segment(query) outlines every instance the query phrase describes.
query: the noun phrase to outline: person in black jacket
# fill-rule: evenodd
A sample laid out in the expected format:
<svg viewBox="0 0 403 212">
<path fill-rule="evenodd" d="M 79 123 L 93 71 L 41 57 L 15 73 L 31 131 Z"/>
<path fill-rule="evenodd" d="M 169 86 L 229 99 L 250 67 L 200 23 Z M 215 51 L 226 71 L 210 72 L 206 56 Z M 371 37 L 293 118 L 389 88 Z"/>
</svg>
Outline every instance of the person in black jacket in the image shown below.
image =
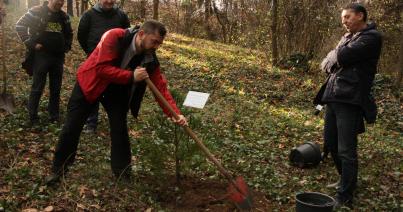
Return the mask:
<svg viewBox="0 0 403 212">
<path fill-rule="evenodd" d="M 16 26 L 16 30 L 18 35 L 27 48 L 33 55 L 33 81 L 28 103 L 28 109 L 30 120 L 30 125 L 35 126 L 39 123 L 38 110 L 39 102 L 45 86 L 48 73 L 49 75 L 49 85 L 50 95 L 48 107 L 51 122 L 59 122 L 59 109 L 60 93 L 62 81 L 63 67 L 65 55 L 71 48 L 73 34 L 69 17 L 62 9 L 65 0 L 51 0 L 44 2 L 43 6 L 36 6 L 32 8 L 17 21 Z"/>
<path fill-rule="evenodd" d="M 377 31 L 374 23 L 367 23 L 367 10 L 360 4 L 356 3 L 352 3 L 343 8 L 341 17 L 342 23 L 348 32 L 344 35 L 335 49 L 329 52 L 321 64 L 322 70 L 329 74 L 327 79 L 314 101 L 315 104 L 326 104 L 324 135 L 325 145 L 329 150 L 335 163 L 338 172 L 341 178 L 334 186 L 338 188 L 336 198 L 338 206 L 345 205 L 352 208 L 353 192 L 356 188 L 357 180 L 358 167 L 357 152 L 357 135 L 365 131 L 364 122 L 364 118 L 369 123 L 375 122 L 376 114 L 376 107 L 374 99 L 371 94 L 371 90 L 381 50 L 382 42 L 382 35 Z"/>
<path fill-rule="evenodd" d="M 89 56 L 95 48 L 100 40 L 103 34 L 110 29 L 117 28 L 121 28 L 125 29 L 130 27 L 130 23 L 127 15 L 123 11 L 116 7 L 115 0 L 100 0 L 97 4 L 93 6 L 93 8 L 85 12 L 82 16 L 79 23 L 77 37 L 80 44 L 85 53 Z M 98 119 L 99 104 L 98 104 L 91 113 L 87 120 L 86 132 L 90 132 L 94 133 L 96 130 Z"/>
</svg>

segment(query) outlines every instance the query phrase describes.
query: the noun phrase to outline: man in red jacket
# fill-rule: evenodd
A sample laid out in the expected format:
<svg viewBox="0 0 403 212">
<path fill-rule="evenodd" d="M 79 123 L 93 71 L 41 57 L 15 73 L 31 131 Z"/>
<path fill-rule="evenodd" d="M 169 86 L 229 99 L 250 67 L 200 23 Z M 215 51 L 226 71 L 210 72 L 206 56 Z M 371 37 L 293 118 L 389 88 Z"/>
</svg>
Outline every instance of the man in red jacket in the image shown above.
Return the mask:
<svg viewBox="0 0 403 212">
<path fill-rule="evenodd" d="M 146 87 L 144 80 L 149 77 L 152 81 L 179 115 L 180 112 L 167 88 L 167 82 L 160 71 L 158 60 L 155 53 L 156 49 L 162 44 L 166 34 L 166 28 L 162 23 L 152 20 L 146 22 L 138 29 L 123 29 L 117 28 L 107 31 L 102 37 L 94 51 L 78 69 L 77 76 L 77 82 L 72 92 L 68 105 L 66 119 L 55 151 L 52 169 L 52 173 L 46 180 L 49 185 L 58 181 L 67 170 L 68 166 L 73 163 L 77 149 L 80 134 L 88 116 L 97 102 L 101 102 L 107 113 L 110 127 L 111 143 L 111 168 L 116 177 L 131 178 L 131 152 L 127 126 L 127 113 L 130 107 L 132 114 L 137 117 L 140 106 Z M 173 121 L 180 125 L 186 125 L 188 120 L 181 114 L 180 119 Z M 164 112 L 168 117 L 172 117 L 168 110 L 159 102 Z"/>
</svg>

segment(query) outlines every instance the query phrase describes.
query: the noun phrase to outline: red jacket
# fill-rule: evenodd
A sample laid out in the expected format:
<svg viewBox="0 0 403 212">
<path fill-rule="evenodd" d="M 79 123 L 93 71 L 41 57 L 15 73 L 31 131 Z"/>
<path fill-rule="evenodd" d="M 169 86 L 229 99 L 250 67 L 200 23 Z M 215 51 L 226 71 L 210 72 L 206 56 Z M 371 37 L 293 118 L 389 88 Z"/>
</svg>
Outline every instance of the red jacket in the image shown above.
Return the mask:
<svg viewBox="0 0 403 212">
<path fill-rule="evenodd" d="M 91 103 L 95 102 L 100 95 L 104 92 L 108 85 L 112 83 L 117 84 L 121 84 L 123 85 L 132 83 L 133 79 L 133 71 L 122 69 L 115 64 L 122 59 L 120 57 L 121 53 L 120 44 L 126 33 L 126 29 L 115 28 L 117 29 L 112 29 L 106 32 L 102 37 L 96 48 L 83 64 L 78 68 L 77 75 L 77 80 L 84 95 L 87 101 Z M 181 114 L 175 102 L 167 88 L 167 82 L 158 65 L 153 72 L 149 75 L 150 79 L 174 109 L 177 114 Z M 166 115 L 172 116 L 167 108 L 164 107 L 161 102 L 157 100 Z"/>
</svg>

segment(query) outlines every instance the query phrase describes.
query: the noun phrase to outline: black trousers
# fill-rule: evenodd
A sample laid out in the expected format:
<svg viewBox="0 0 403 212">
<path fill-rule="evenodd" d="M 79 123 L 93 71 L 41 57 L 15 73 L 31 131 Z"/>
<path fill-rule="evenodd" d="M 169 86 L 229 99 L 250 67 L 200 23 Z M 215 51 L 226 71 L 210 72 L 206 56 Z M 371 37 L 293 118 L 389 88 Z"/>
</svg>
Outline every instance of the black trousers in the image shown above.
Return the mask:
<svg viewBox="0 0 403 212">
<path fill-rule="evenodd" d="M 357 148 L 357 137 L 360 132 L 363 132 L 364 125 L 363 120 L 363 114 L 362 109 L 358 106 L 342 103 L 328 103 L 326 109 L 325 117 L 324 136 L 325 144 L 332 156 L 338 172 L 341 177 L 341 186 L 337 192 L 337 197 L 342 201 L 349 201 L 353 199 L 353 191 L 355 190 L 357 182 L 358 165 Z"/>
<path fill-rule="evenodd" d="M 38 112 L 39 102 L 46 84 L 47 75 L 49 75 L 49 86 L 50 94 L 48 106 L 48 110 L 50 119 L 59 120 L 59 111 L 60 93 L 62 82 L 63 70 L 64 58 L 64 54 L 53 54 L 42 51 L 36 51 L 35 53 L 33 71 L 33 81 L 29 98 L 28 105 L 28 110 L 31 121 L 38 119 Z"/>
<path fill-rule="evenodd" d="M 98 124 L 99 110 L 99 102 L 97 102 L 90 114 L 86 122 L 86 125 L 91 128 L 95 130 L 96 130 Z"/>
<path fill-rule="evenodd" d="M 112 84 L 107 87 L 102 96 L 98 99 L 96 103 L 88 103 L 85 98 L 79 85 L 76 83 L 68 104 L 66 119 L 57 144 L 54 156 L 52 171 L 55 173 L 65 172 L 69 166 L 74 162 L 80 135 L 87 118 L 98 102 L 101 102 L 107 113 L 109 121 L 111 141 L 111 165 L 113 173 L 118 176 L 125 173 L 129 174 L 131 170 L 130 166 L 131 158 L 131 152 L 128 133 L 127 123 L 128 101 L 128 94 L 129 90 L 127 86 Z"/>
</svg>

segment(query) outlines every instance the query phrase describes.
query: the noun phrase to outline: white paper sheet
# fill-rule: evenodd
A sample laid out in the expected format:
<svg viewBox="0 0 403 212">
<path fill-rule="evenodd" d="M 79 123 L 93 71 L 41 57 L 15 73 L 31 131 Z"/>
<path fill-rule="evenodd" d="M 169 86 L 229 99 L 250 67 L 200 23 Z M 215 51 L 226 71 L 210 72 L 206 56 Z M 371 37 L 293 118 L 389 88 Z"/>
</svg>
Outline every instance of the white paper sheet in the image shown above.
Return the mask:
<svg viewBox="0 0 403 212">
<path fill-rule="evenodd" d="M 192 107 L 196 108 L 203 109 L 207 101 L 210 94 L 208 93 L 204 93 L 193 91 L 189 91 L 183 104 L 185 106 Z"/>
</svg>

